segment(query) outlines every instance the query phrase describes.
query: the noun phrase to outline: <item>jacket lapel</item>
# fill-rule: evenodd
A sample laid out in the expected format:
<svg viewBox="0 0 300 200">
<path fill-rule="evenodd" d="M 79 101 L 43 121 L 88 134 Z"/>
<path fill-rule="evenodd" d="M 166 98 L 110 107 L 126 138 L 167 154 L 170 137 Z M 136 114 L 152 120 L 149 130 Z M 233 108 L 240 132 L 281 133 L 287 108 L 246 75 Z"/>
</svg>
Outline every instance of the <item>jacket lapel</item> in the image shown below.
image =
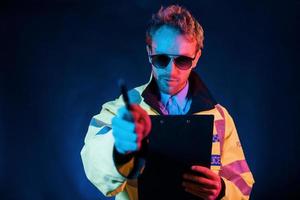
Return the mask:
<svg viewBox="0 0 300 200">
<path fill-rule="evenodd" d="M 196 73 L 196 72 L 192 71 L 189 77 L 189 85 L 188 98 L 192 98 L 192 103 L 189 111 L 187 115 L 199 112 L 213 109 L 217 103 L 207 88 L 204 83 Z M 163 115 L 163 114 L 160 109 L 159 105 L 160 99 L 160 94 L 159 89 L 154 77 L 152 76 L 150 83 L 147 86 L 142 93 L 142 97 L 144 98 L 144 101 L 156 111 L 160 114 Z"/>
</svg>

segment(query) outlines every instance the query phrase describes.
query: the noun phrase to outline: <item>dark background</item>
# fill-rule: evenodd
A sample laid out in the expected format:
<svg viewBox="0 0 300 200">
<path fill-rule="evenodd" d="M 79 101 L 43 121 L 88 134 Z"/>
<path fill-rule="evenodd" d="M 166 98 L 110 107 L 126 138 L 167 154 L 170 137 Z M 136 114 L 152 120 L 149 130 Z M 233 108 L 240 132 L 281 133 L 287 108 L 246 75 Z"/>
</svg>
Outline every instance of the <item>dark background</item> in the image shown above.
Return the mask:
<svg viewBox="0 0 300 200">
<path fill-rule="evenodd" d="M 256 181 L 252 194 L 252 199 L 293 199 L 300 198 L 299 169 L 299 132 L 300 120 L 298 75 L 299 59 L 299 22 L 300 0 L 280 1 L 218 1 L 214 0 L 182 1 L 148 1 L 144 0 L 126 1 L 82 1 L 76 0 L 32 1 L 17 1 L 1 2 L 0 13 L 0 147 L 0 199 L 7 200 L 78 199 L 105 199 L 87 179 L 84 174 L 80 153 L 88 126 L 91 117 L 99 112 L 103 103 L 119 96 L 117 81 L 121 76 L 126 80 L 130 88 L 144 83 L 149 80 L 150 67 L 147 60 L 144 39 L 146 25 L 152 13 L 156 12 L 160 6 L 176 2 L 188 8 L 204 27 L 205 33 L 205 48 L 196 70 L 202 77 L 218 101 L 227 108 L 235 120 L 247 159 Z"/>
</svg>

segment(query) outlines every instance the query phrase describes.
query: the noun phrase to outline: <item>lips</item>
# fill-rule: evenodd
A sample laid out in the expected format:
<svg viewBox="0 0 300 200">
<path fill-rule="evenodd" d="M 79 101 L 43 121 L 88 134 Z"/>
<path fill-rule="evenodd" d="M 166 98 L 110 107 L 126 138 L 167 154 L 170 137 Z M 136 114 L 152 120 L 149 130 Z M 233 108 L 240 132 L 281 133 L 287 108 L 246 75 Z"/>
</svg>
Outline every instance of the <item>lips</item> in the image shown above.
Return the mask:
<svg viewBox="0 0 300 200">
<path fill-rule="evenodd" d="M 170 78 L 169 76 L 167 77 L 161 77 L 161 79 L 162 79 L 169 82 L 178 82 L 178 79 L 174 78 Z"/>
<path fill-rule="evenodd" d="M 163 79 L 169 82 L 177 82 L 177 79 Z"/>
</svg>

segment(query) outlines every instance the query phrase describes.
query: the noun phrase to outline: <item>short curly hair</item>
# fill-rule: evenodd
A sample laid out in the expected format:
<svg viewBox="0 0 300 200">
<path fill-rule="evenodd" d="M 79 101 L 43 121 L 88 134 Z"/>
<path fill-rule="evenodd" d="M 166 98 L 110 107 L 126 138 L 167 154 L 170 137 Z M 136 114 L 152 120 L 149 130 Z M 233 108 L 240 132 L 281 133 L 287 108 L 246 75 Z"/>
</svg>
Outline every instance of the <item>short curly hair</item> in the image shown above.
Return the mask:
<svg viewBox="0 0 300 200">
<path fill-rule="evenodd" d="M 196 39 L 197 45 L 196 44 L 196 49 L 203 49 L 204 33 L 203 28 L 187 9 L 178 5 L 171 5 L 165 8 L 162 6 L 158 12 L 152 15 L 152 17 L 146 31 L 146 44 L 151 47 L 152 42 L 152 38 L 156 31 L 161 27 L 165 25 L 169 26 L 176 29 L 177 30 L 182 34 L 186 35 L 189 39 Z"/>
</svg>

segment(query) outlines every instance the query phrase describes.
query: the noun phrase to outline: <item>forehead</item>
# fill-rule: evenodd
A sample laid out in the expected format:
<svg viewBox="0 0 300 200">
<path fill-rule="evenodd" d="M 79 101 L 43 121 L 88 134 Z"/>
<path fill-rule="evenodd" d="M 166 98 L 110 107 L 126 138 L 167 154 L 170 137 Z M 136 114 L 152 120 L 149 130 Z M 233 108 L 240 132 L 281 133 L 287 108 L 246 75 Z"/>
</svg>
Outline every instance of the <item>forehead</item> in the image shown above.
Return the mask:
<svg viewBox="0 0 300 200">
<path fill-rule="evenodd" d="M 161 53 L 178 55 L 182 55 L 193 56 L 195 53 L 196 44 L 196 40 L 189 40 L 186 36 L 182 34 L 177 30 L 173 28 L 167 26 L 163 26 L 157 30 L 154 34 L 152 38 L 152 49 L 153 53 Z"/>
</svg>

